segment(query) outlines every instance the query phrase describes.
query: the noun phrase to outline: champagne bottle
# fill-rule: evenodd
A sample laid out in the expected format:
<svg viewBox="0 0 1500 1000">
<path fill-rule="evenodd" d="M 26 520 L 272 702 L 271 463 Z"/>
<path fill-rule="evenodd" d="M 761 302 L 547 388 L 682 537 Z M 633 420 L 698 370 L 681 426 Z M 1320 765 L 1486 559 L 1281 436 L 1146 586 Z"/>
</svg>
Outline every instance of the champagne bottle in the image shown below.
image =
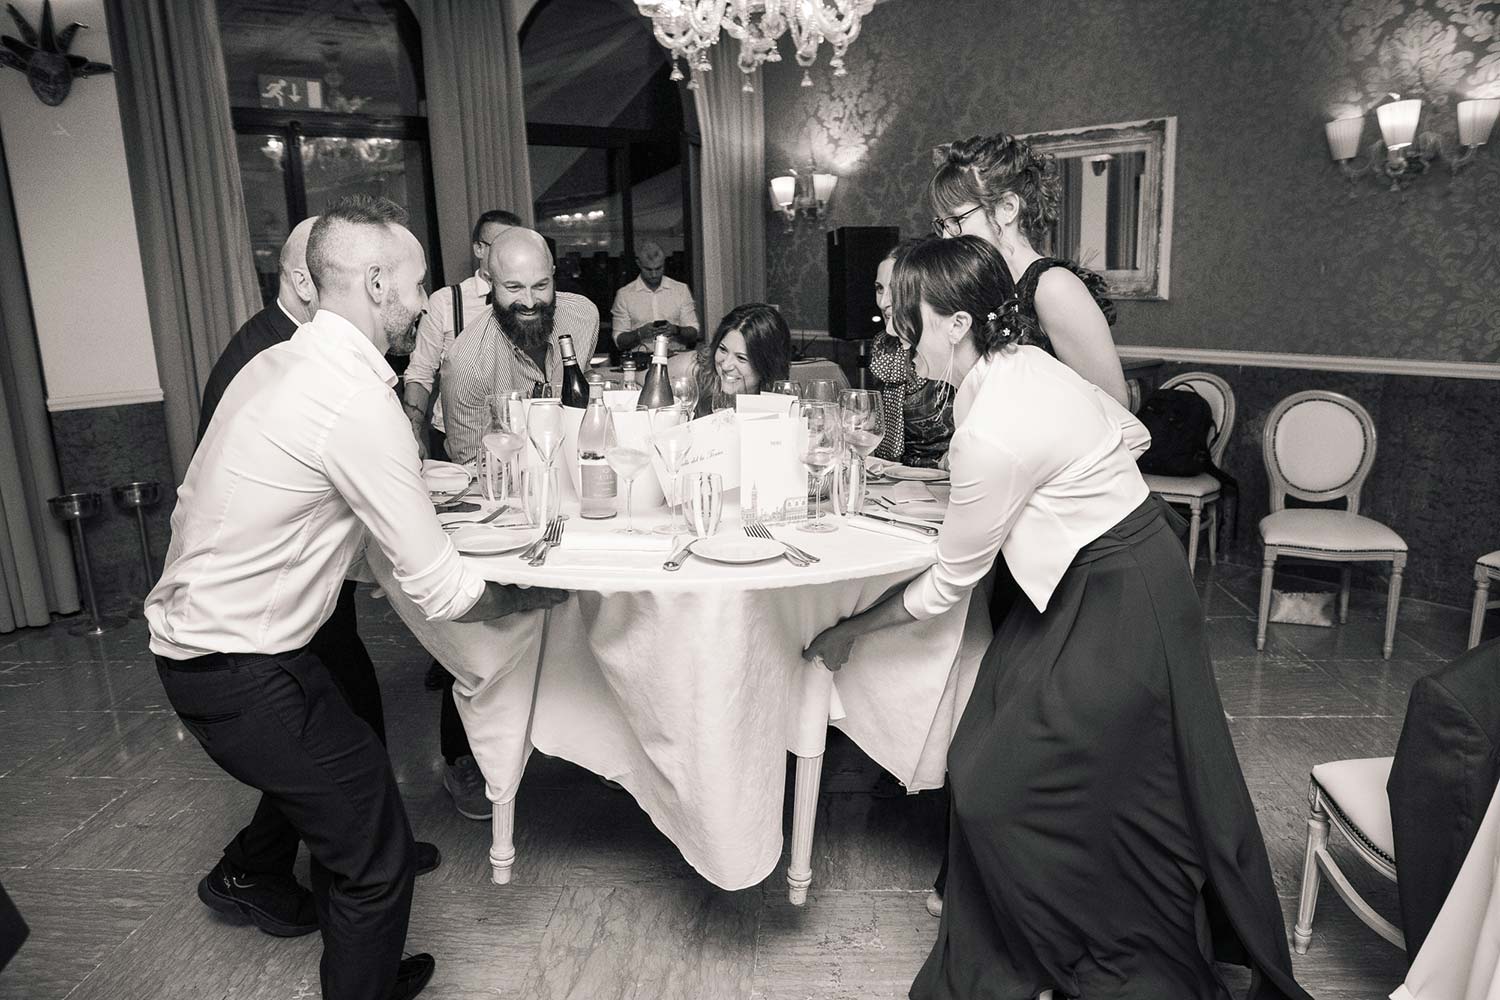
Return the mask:
<svg viewBox="0 0 1500 1000">
<path fill-rule="evenodd" d="M 605 450 L 609 415 L 602 392 L 589 397 L 587 406 L 578 434 L 578 450 L 580 469 L 580 513 L 583 518 L 606 519 L 616 515 L 617 477 L 605 459 Z"/>
<path fill-rule="evenodd" d="M 650 366 L 637 404 L 649 410 L 672 405 L 674 400 L 668 368 L 668 337 L 664 334 L 656 336 Z"/>
<path fill-rule="evenodd" d="M 563 406 L 582 408 L 586 407 L 590 397 L 589 386 L 579 366 L 571 336 L 564 334 L 560 334 L 558 340 L 563 362 L 561 401 Z"/>
</svg>

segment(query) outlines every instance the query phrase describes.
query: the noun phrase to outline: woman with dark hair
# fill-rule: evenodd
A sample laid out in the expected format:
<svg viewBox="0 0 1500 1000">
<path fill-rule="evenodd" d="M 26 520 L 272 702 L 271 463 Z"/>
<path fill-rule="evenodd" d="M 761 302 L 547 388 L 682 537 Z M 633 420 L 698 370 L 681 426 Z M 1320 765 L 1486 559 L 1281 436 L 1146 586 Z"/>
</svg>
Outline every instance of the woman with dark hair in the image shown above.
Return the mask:
<svg viewBox="0 0 1500 1000">
<path fill-rule="evenodd" d="M 884 435 L 873 455 L 913 467 L 939 467 L 944 464 L 953 428 L 952 405 L 952 387 L 941 381 L 922 378 L 915 373 L 913 346 L 900 338 L 893 322 L 892 272 L 899 245 L 878 263 L 875 281 L 876 300 L 882 314 L 886 331 L 872 342 L 869 368 L 879 381 L 884 408 Z"/>
<path fill-rule="evenodd" d="M 917 1000 L 1031 998 L 1046 990 L 1085 998 L 1227 998 L 1214 959 L 1251 965 L 1254 1000 L 1307 997 L 1293 980 L 1284 927 L 1265 848 L 1223 715 L 1203 630 L 1201 606 L 1180 547 L 1134 464 L 1150 437 L 1121 404 L 1034 344 L 1003 305 L 1014 295 L 1010 274 L 997 250 L 977 236 L 917 243 L 898 254 L 894 274 L 896 324 L 916 346 L 922 371 L 956 386 L 949 511 L 938 539 L 938 562 L 902 589 L 817 636 L 803 655 L 838 670 L 856 639 L 878 629 L 935 616 L 951 608 L 982 579 L 1001 550 L 1022 594 L 997 628 L 950 746 L 948 764 L 952 791 L 949 876 L 937 943 L 910 991 Z"/>
<path fill-rule="evenodd" d="M 933 154 L 938 167 L 928 187 L 934 212 L 933 229 L 940 236 L 977 235 L 999 250 L 1017 289 L 1008 305 L 1017 326 L 1030 331 L 1034 342 L 1123 404 L 1128 404 L 1127 388 L 1109 328 L 1116 318 L 1113 304 L 1104 296 L 1104 280 L 1076 263 L 1042 255 L 1036 249 L 1057 219 L 1061 185 L 1055 160 L 1050 154 L 1038 155 L 1026 141 L 1003 132 L 988 136 L 976 136 L 939 146 Z"/>
<path fill-rule="evenodd" d="M 694 374 L 700 387 L 696 415 L 708 415 L 719 409 L 733 407 L 735 394 L 758 394 L 762 387 L 788 377 L 792 347 L 790 331 L 780 313 L 769 304 L 751 303 L 736 306 L 726 314 L 705 346 L 695 353 L 676 355 L 669 363 L 669 373 L 674 376 Z"/>
</svg>

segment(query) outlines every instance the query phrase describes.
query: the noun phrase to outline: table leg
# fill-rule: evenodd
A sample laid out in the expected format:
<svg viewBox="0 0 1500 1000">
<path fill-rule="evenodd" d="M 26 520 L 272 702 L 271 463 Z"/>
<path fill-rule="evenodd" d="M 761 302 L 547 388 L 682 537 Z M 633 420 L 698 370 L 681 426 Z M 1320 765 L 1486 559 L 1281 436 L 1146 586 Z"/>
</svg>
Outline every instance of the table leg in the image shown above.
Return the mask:
<svg viewBox="0 0 1500 1000">
<path fill-rule="evenodd" d="M 787 875 L 789 903 L 798 906 L 804 905 L 812 878 L 811 863 L 813 840 L 823 760 L 822 753 L 815 756 L 796 758 L 792 846 Z"/>
<path fill-rule="evenodd" d="M 516 853 L 514 840 L 515 818 L 515 797 L 505 802 L 492 804 L 492 839 L 489 855 L 492 872 L 492 883 L 499 885 L 510 884 Z"/>
</svg>

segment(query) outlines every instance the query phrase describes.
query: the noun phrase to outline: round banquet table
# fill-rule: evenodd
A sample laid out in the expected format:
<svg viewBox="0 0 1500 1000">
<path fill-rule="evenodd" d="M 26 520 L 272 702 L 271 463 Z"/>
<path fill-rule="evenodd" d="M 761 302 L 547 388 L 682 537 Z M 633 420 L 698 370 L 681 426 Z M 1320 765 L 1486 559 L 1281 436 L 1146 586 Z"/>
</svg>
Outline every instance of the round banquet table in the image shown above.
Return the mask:
<svg viewBox="0 0 1500 1000">
<path fill-rule="evenodd" d="M 781 859 L 787 750 L 796 756 L 792 852 L 787 877 L 791 903 L 804 903 L 810 879 L 813 830 L 827 727 L 833 723 L 911 791 L 942 786 L 948 743 L 991 635 L 985 599 L 965 600 L 942 616 L 861 638 L 840 673 L 801 659 L 801 651 L 824 627 L 865 608 L 936 561 L 936 541 L 901 529 L 866 530 L 843 523 L 836 532 L 819 534 L 777 526 L 772 533 L 822 559 L 804 569 L 782 560 L 728 566 L 691 556 L 676 573 L 661 569 L 673 540 L 661 535 L 653 550 L 616 548 L 623 519 L 582 520 L 573 507 L 562 537 L 543 566 L 532 568 L 514 554 L 464 557 L 478 574 L 495 582 L 567 589 L 572 597 L 547 612 L 528 612 L 480 623 L 429 622 L 401 592 L 385 559 L 372 546 L 368 557 L 373 576 L 417 639 L 456 676 L 453 694 L 494 807 L 490 858 L 494 882 L 507 883 L 514 863 L 515 797 L 531 748 L 572 761 L 624 786 L 700 874 L 723 889 L 740 889 L 763 881 Z M 719 533 L 741 533 L 738 508 L 727 501 Z M 661 509 L 636 515 L 636 525 L 649 529 L 667 516 Z"/>
</svg>

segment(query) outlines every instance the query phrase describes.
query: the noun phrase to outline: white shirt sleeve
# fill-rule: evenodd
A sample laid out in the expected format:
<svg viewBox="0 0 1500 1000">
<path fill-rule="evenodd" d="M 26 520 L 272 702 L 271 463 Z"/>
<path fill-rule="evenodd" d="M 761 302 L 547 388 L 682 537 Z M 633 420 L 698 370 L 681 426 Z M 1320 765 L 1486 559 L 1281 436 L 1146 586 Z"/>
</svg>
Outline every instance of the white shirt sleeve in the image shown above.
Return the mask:
<svg viewBox="0 0 1500 1000">
<path fill-rule="evenodd" d="M 446 327 L 452 310 L 451 291 L 447 286 L 434 292 L 429 298 L 427 307 L 418 324 L 416 343 L 403 376 L 404 383 L 423 386 L 430 391 L 443 356 L 448 333 Z"/>
<path fill-rule="evenodd" d="M 618 290 L 614 299 L 611 315 L 612 331 L 616 336 L 633 328 L 630 315 L 626 301 L 626 286 Z"/>
<path fill-rule="evenodd" d="M 1151 438 L 1148 429 L 1125 407 L 1112 396 L 1097 386 L 1089 383 L 1090 387 L 1101 400 L 1107 415 L 1119 425 L 1123 433 L 1125 445 L 1133 457 L 1137 459 L 1149 449 Z"/>
<path fill-rule="evenodd" d="M 918 621 L 934 617 L 952 607 L 988 573 L 1001 547 L 1027 502 L 1049 474 L 1034 457 L 1020 458 L 1002 444 L 960 431 L 952 440 L 950 454 L 952 485 L 948 510 L 938 538 L 938 562 L 908 585 L 903 594 L 904 607 Z"/>
<path fill-rule="evenodd" d="M 467 567 L 437 521 L 419 473 L 420 461 L 410 429 L 387 386 L 358 392 L 327 433 L 322 453 L 324 471 L 392 565 L 394 576 L 407 596 L 432 620 L 453 620 L 465 614 L 480 599 L 485 582 Z"/>
<path fill-rule="evenodd" d="M 682 300 L 675 323 L 679 326 L 701 330 L 691 290 L 686 285 L 682 285 L 680 289 Z"/>
</svg>

